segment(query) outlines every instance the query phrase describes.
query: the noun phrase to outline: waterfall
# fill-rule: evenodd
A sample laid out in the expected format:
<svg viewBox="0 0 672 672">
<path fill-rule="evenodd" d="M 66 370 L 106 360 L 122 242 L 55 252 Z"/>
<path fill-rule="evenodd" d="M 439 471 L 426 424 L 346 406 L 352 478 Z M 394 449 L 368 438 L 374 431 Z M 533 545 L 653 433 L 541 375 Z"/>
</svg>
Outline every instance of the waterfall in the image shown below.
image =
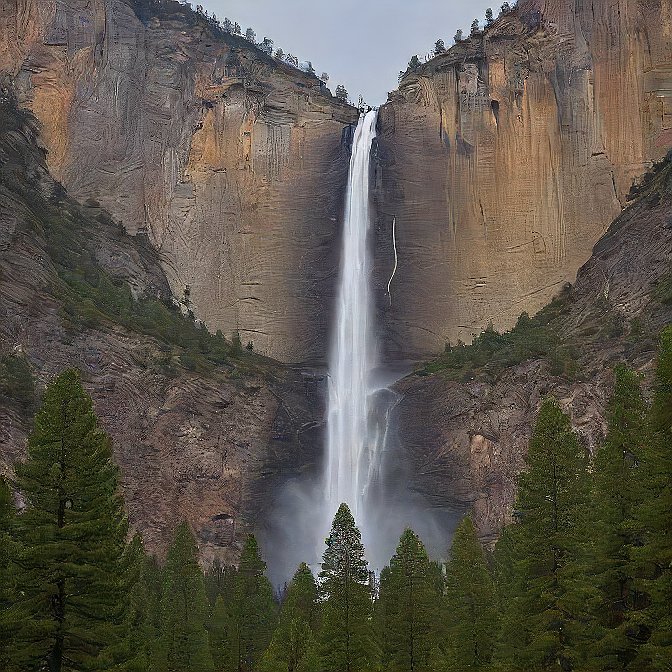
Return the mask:
<svg viewBox="0 0 672 672">
<path fill-rule="evenodd" d="M 409 526 L 420 535 L 433 557 L 442 557 L 457 517 L 454 511 L 430 505 L 421 494 L 408 487 L 413 482 L 413 464 L 399 440 L 395 415 L 401 398 L 392 384 L 410 371 L 409 362 L 379 362 L 372 294 L 372 262 L 369 237 L 371 226 L 370 201 L 370 169 L 372 145 L 376 135 L 377 111 L 360 116 L 353 142 L 344 216 L 339 283 L 329 363 L 328 389 L 327 444 L 323 470 L 313 478 L 309 473 L 289 479 L 279 494 L 264 530 L 259 530 L 262 542 L 269 551 L 271 576 L 277 585 L 289 580 L 299 563 L 306 561 L 317 571 L 324 549 L 324 540 L 339 505 L 344 502 L 348 504 L 361 531 L 370 567 L 380 571 L 388 562 L 404 529 Z M 392 251 L 387 296 L 399 266 L 397 220 L 392 220 Z"/>
<path fill-rule="evenodd" d="M 347 503 L 358 522 L 365 527 L 365 499 L 369 485 L 376 471 L 376 452 L 380 439 L 370 425 L 370 413 L 373 393 L 373 374 L 376 363 L 376 349 L 372 325 L 373 309 L 370 295 L 371 263 L 367 239 L 370 226 L 370 212 L 369 175 L 372 144 L 376 134 L 377 111 L 372 111 L 360 117 L 354 138 L 347 190 L 336 320 L 329 369 L 329 390 L 327 452 L 324 488 L 326 500 L 326 514 L 330 521 L 341 502 Z"/>
</svg>

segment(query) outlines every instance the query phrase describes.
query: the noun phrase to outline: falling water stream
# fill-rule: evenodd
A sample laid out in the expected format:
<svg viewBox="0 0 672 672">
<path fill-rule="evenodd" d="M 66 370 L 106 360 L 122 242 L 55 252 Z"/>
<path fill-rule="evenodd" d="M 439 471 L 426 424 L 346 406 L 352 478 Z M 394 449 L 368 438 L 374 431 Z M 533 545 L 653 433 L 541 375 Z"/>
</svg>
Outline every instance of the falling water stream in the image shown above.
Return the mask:
<svg viewBox="0 0 672 672">
<path fill-rule="evenodd" d="M 325 481 L 326 512 L 331 518 L 342 501 L 348 504 L 356 520 L 362 525 L 368 487 L 375 468 L 375 449 L 370 424 L 370 408 L 372 392 L 372 375 L 375 368 L 376 358 L 370 291 L 371 264 L 367 238 L 370 226 L 369 183 L 370 159 L 373 141 L 376 135 L 377 111 L 371 111 L 360 117 L 354 138 L 347 191 L 336 321 L 330 361 L 329 378 L 328 433 Z"/>
<path fill-rule="evenodd" d="M 329 363 L 328 391 L 327 443 L 321 478 L 313 481 L 309 476 L 289 479 L 276 501 L 263 540 L 272 553 L 270 565 L 273 579 L 279 584 L 290 577 L 300 561 L 307 561 L 317 570 L 332 519 L 340 504 L 347 503 L 360 527 L 370 566 L 378 571 L 389 561 L 402 531 L 407 525 L 419 533 L 434 556 L 439 558 L 446 546 L 455 515 L 431 506 L 412 486 L 412 468 L 397 434 L 396 409 L 400 398 L 391 385 L 409 370 L 401 363 L 380 365 L 372 293 L 372 256 L 369 237 L 371 226 L 370 190 L 370 166 L 378 115 L 375 110 L 360 116 L 353 140 L 343 225 L 339 287 Z M 387 292 L 398 267 L 397 243 L 393 240 L 394 257 L 390 261 L 391 275 Z M 396 229 L 395 218 L 392 223 L 393 239 Z"/>
</svg>

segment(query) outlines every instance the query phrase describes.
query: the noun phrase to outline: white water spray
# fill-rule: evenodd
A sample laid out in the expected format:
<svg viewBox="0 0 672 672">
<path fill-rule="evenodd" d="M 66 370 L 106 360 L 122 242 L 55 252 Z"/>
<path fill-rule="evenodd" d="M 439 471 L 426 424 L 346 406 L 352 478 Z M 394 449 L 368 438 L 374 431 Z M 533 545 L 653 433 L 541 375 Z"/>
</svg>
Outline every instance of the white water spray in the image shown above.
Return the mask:
<svg viewBox="0 0 672 672">
<path fill-rule="evenodd" d="M 326 514 L 330 521 L 342 501 L 348 504 L 356 520 L 362 524 L 365 496 L 376 466 L 376 442 L 369 426 L 372 380 L 376 357 L 376 350 L 372 326 L 372 305 L 370 294 L 371 265 L 367 239 L 370 226 L 370 211 L 369 176 L 372 144 L 376 134 L 377 111 L 373 111 L 361 116 L 354 137 L 347 191 L 336 324 L 330 363 L 327 454 L 325 480 Z"/>
</svg>

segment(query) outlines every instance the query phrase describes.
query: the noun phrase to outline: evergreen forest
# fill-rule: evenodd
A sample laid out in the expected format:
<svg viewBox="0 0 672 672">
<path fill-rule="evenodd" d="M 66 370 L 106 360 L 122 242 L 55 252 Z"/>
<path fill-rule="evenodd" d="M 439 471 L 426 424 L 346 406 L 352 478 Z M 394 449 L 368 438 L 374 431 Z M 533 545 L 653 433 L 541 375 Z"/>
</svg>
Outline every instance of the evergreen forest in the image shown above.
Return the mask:
<svg viewBox="0 0 672 672">
<path fill-rule="evenodd" d="M 527 672 L 587 672 L 610 671 L 667 672 L 672 669 L 672 327 L 663 331 L 652 389 L 643 390 L 638 374 L 623 366 L 615 367 L 604 441 L 593 455 L 586 449 L 557 400 L 547 397 L 539 409 L 511 521 L 492 550 L 483 547 L 469 515 L 458 525 L 444 564 L 430 559 L 421 540 L 410 528 L 403 533 L 394 556 L 378 576 L 370 571 L 357 524 L 345 503 L 336 513 L 318 571 L 301 564 L 288 585 L 279 590 L 266 579 L 266 567 L 254 535 L 247 538 L 237 567 L 199 565 L 197 541 L 186 521 L 178 525 L 167 557 L 160 563 L 145 552 L 141 537 L 132 534 L 124 509 L 110 438 L 101 428 L 77 370 L 66 370 L 47 386 L 28 441 L 27 456 L 10 481 L 0 481 L 0 670 L 11 672 L 123 671 L 128 672 Z"/>
</svg>

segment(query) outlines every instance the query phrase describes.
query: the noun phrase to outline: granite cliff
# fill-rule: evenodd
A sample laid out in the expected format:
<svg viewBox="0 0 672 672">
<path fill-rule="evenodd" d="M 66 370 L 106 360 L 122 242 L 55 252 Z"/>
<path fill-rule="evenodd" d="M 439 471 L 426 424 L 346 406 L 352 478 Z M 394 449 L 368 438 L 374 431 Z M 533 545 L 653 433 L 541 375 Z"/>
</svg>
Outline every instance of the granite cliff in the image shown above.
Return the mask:
<svg viewBox="0 0 672 672">
<path fill-rule="evenodd" d="M 210 334 L 175 308 L 157 253 L 144 235 L 128 236 L 97 203 L 78 204 L 49 173 L 38 139 L 39 124 L 5 97 L 0 97 L 0 392 L 0 472 L 11 477 L 13 465 L 25 455 L 26 439 L 45 382 L 68 367 L 78 367 L 104 429 L 110 433 L 132 528 L 142 533 L 148 550 L 162 556 L 180 519 L 188 520 L 197 535 L 203 560 L 236 561 L 244 536 L 267 517 L 277 485 L 321 462 L 322 379 L 289 369 Z"/>
<path fill-rule="evenodd" d="M 1 0 L 0 5 L 0 70 L 11 78 L 20 100 L 40 121 L 50 171 L 77 200 L 96 199 L 131 235 L 145 230 L 158 253 L 173 295 L 187 304 L 212 332 L 239 333 L 244 345 L 251 341 L 255 350 L 287 362 L 324 360 L 332 292 L 338 267 L 337 242 L 348 165 L 347 128 L 356 118 L 356 110 L 337 101 L 316 77 L 270 57 L 240 37 L 222 32 L 203 16 L 173 0 Z"/>
<path fill-rule="evenodd" d="M 672 323 L 672 152 L 647 178 L 641 194 L 613 223 L 596 244 L 587 263 L 579 270 L 575 285 L 565 287 L 559 296 L 534 318 L 522 317 L 509 335 L 488 331 L 471 346 L 455 348 L 396 385 L 402 397 L 395 414 L 402 447 L 392 461 L 408 463 L 414 489 L 423 494 L 431 505 L 460 511 L 471 510 L 483 540 L 493 543 L 504 523 L 509 522 L 515 497 L 517 476 L 524 467 L 524 458 L 538 408 L 547 394 L 558 398 L 589 451 L 597 449 L 605 433 L 604 409 L 612 390 L 614 365 L 624 362 L 641 374 L 645 386 L 650 385 L 660 329 Z"/>
<path fill-rule="evenodd" d="M 485 32 L 479 32 L 413 71 L 408 71 L 381 111 L 376 185 L 378 213 L 376 246 L 381 319 L 386 327 L 386 352 L 390 358 L 426 357 L 461 339 L 468 342 L 492 321 L 497 328 L 510 328 L 523 311 L 534 313 L 547 303 L 589 258 L 592 247 L 624 205 L 632 182 L 672 146 L 672 6 L 669 0 L 521 0 L 515 9 L 496 20 Z M 395 217 L 399 265 L 389 298 L 383 295 L 393 265 L 392 222 Z"/>
</svg>

